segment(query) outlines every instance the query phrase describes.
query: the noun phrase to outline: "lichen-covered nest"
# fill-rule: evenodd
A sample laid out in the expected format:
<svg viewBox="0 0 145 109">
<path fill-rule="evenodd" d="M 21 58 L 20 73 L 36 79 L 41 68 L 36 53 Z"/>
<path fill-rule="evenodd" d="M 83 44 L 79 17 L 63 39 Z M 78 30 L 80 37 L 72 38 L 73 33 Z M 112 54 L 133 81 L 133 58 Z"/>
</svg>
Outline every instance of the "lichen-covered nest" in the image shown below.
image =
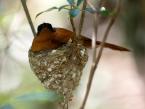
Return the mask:
<svg viewBox="0 0 145 109">
<path fill-rule="evenodd" d="M 48 50 L 37 52 L 32 52 L 30 48 L 29 53 L 29 59 L 30 65 L 32 69 L 36 75 L 40 80 L 44 86 L 46 88 L 55 91 L 59 94 L 64 96 L 64 101 L 67 102 L 71 99 L 73 95 L 72 93 L 74 89 L 78 86 L 82 73 L 82 71 L 88 59 L 87 51 L 86 48 L 79 44 L 68 43 L 68 44 L 62 46 L 54 50 Z"/>
</svg>

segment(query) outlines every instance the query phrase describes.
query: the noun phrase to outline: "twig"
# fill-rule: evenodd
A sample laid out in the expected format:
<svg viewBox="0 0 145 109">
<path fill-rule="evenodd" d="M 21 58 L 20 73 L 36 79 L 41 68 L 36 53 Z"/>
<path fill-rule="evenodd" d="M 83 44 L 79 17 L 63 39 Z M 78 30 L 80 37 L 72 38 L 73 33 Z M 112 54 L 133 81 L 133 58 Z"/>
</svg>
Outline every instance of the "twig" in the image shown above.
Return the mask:
<svg viewBox="0 0 145 109">
<path fill-rule="evenodd" d="M 75 27 L 73 18 L 70 16 L 70 22 L 72 26 L 73 31 L 75 34 L 74 39 L 73 39 L 75 43 L 76 41 L 76 39 L 80 37 L 78 36 L 81 36 L 81 33 L 84 21 L 85 13 L 85 11 L 82 11 L 80 19 L 79 29 L 78 34 Z M 87 4 L 86 0 L 84 0 L 82 10 L 86 10 L 85 9 L 87 5 Z M 73 6 L 72 4 L 71 8 L 71 10 Z"/>
<path fill-rule="evenodd" d="M 70 17 L 70 22 L 72 26 L 73 32 L 76 33 L 76 29 L 74 23 L 73 18 Z"/>
<path fill-rule="evenodd" d="M 21 0 L 22 5 L 24 9 L 27 19 L 31 28 L 32 32 L 35 38 L 36 35 L 36 32 L 31 18 L 26 4 L 26 0 Z"/>
<path fill-rule="evenodd" d="M 82 30 L 84 22 L 85 15 L 85 11 L 82 11 L 80 19 L 79 30 L 77 36 L 78 37 L 82 36 L 81 35 Z M 87 0 L 84 0 L 82 10 L 85 10 L 87 5 Z"/>
<path fill-rule="evenodd" d="M 113 15 L 108 25 L 103 38 L 102 43 L 101 43 L 99 52 L 97 57 L 95 61 L 95 65 L 93 62 L 91 69 L 88 82 L 85 96 L 83 103 L 80 109 L 84 109 L 87 101 L 88 97 L 91 87 L 92 83 L 96 68 L 98 67 L 98 64 L 101 58 L 104 46 L 105 42 L 110 31 L 112 26 L 113 26 L 113 25 L 120 10 L 121 0 L 118 0 L 118 2 L 116 6 L 115 13 L 114 17 Z"/>
<path fill-rule="evenodd" d="M 70 21 L 73 31 L 75 34 L 76 36 L 76 30 L 73 18 L 72 18 L 70 14 L 69 18 L 70 16 Z M 71 6 L 71 10 L 73 7 L 74 6 Z"/>
<path fill-rule="evenodd" d="M 96 47 L 97 49 L 96 44 L 98 29 L 98 14 L 94 14 L 94 24 L 93 22 L 94 26 L 94 29 L 92 37 L 92 47 L 93 55 L 92 64 L 90 74 L 91 77 L 91 74 L 94 75 L 93 73 L 95 73 L 91 71 L 94 70 L 92 68 L 96 67 L 95 66 L 96 54 L 97 50 Z M 91 85 L 88 85 L 87 83 L 87 87 L 86 91 L 87 89 L 85 96 L 82 104 L 80 108 L 80 109 L 84 109 L 86 103 L 89 93 L 90 87 L 91 89 Z M 95 11 L 96 11 L 96 8 L 91 4 L 89 0 L 87 0 L 87 4 Z M 88 88 L 89 90 L 87 90 Z"/>
<path fill-rule="evenodd" d="M 76 27 L 75 29 L 74 19 L 70 16 L 72 15 L 69 15 L 70 19 L 70 22 L 74 33 L 75 33 L 73 37 L 72 36 L 72 40 L 74 41 L 75 44 L 76 42 Z M 71 5 L 71 10 L 73 7 L 73 5 Z"/>
</svg>

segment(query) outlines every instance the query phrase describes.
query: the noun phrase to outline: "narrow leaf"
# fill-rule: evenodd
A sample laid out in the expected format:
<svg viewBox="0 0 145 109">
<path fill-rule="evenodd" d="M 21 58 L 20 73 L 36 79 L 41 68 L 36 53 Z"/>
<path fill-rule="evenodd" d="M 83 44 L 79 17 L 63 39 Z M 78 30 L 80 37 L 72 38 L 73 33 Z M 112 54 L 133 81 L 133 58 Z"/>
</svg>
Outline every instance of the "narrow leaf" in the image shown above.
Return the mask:
<svg viewBox="0 0 145 109">
<path fill-rule="evenodd" d="M 67 2 L 71 5 L 73 5 L 74 4 L 74 0 L 67 0 Z"/>
<path fill-rule="evenodd" d="M 36 18 L 40 15 L 46 12 L 53 11 L 51 10 L 58 9 L 57 7 L 52 7 L 48 9 L 37 14 L 35 18 Z"/>
<path fill-rule="evenodd" d="M 84 10 L 91 13 L 95 13 L 96 11 L 91 8 L 87 8 Z"/>
<path fill-rule="evenodd" d="M 69 5 L 63 5 L 59 7 L 58 10 L 59 11 L 60 11 L 66 7 L 71 6 Z"/>
<path fill-rule="evenodd" d="M 78 6 L 85 0 L 78 0 L 77 2 L 77 6 Z"/>
<path fill-rule="evenodd" d="M 69 10 L 71 11 L 69 13 L 71 17 L 75 17 L 80 13 L 80 9 L 76 8 L 76 9 Z"/>
</svg>

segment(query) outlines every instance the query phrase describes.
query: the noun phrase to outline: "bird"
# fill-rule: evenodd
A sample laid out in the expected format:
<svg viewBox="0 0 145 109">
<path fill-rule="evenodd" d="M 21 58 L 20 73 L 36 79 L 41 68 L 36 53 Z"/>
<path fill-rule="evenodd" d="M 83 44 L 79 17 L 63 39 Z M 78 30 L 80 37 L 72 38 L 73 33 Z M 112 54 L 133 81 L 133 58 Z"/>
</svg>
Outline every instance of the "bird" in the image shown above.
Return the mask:
<svg viewBox="0 0 145 109">
<path fill-rule="evenodd" d="M 31 49 L 32 49 L 32 51 L 36 52 L 38 51 L 51 49 L 55 49 L 63 45 L 64 44 L 66 44 L 69 40 L 73 40 L 75 35 L 75 33 L 69 30 L 62 28 L 57 28 L 51 27 L 53 26 L 49 23 L 43 23 L 39 25 L 37 31 L 38 31 L 36 36 L 33 41 Z M 105 43 L 104 46 L 104 47 L 109 48 L 114 50 L 125 51 L 130 51 L 130 50 L 124 47 L 119 46 L 114 44 L 109 43 Z M 81 39 L 80 39 L 83 45 L 88 48 L 91 48 L 92 40 L 88 38 L 82 35 L 81 34 Z M 96 45 L 100 45 L 101 43 L 101 41 L 96 41 Z"/>
</svg>

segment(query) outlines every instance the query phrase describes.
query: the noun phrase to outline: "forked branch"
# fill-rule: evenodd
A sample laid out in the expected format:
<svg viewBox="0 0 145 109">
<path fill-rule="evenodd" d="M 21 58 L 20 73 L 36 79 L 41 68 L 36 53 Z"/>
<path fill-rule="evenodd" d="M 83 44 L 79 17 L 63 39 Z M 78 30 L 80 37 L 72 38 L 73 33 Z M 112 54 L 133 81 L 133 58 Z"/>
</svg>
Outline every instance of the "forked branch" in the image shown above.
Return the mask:
<svg viewBox="0 0 145 109">
<path fill-rule="evenodd" d="M 97 68 L 102 55 L 103 50 L 105 42 L 111 29 L 111 28 L 113 25 L 115 21 L 120 10 L 121 0 L 118 0 L 117 3 L 116 7 L 114 11 L 115 11 L 114 14 L 115 12 L 114 16 L 111 17 L 113 18 L 111 18 L 106 30 L 101 44 L 100 47 L 99 52 L 96 59 L 95 57 L 96 57 L 96 55 L 95 54 L 97 53 L 94 53 L 93 54 L 93 59 L 94 61 L 94 57 L 95 59 L 95 63 L 92 63 L 92 64 L 91 68 L 88 82 L 86 92 L 82 105 L 80 109 L 84 109 L 88 98 L 92 83 L 96 68 Z M 95 52 L 95 50 L 93 51 Z"/>
</svg>

